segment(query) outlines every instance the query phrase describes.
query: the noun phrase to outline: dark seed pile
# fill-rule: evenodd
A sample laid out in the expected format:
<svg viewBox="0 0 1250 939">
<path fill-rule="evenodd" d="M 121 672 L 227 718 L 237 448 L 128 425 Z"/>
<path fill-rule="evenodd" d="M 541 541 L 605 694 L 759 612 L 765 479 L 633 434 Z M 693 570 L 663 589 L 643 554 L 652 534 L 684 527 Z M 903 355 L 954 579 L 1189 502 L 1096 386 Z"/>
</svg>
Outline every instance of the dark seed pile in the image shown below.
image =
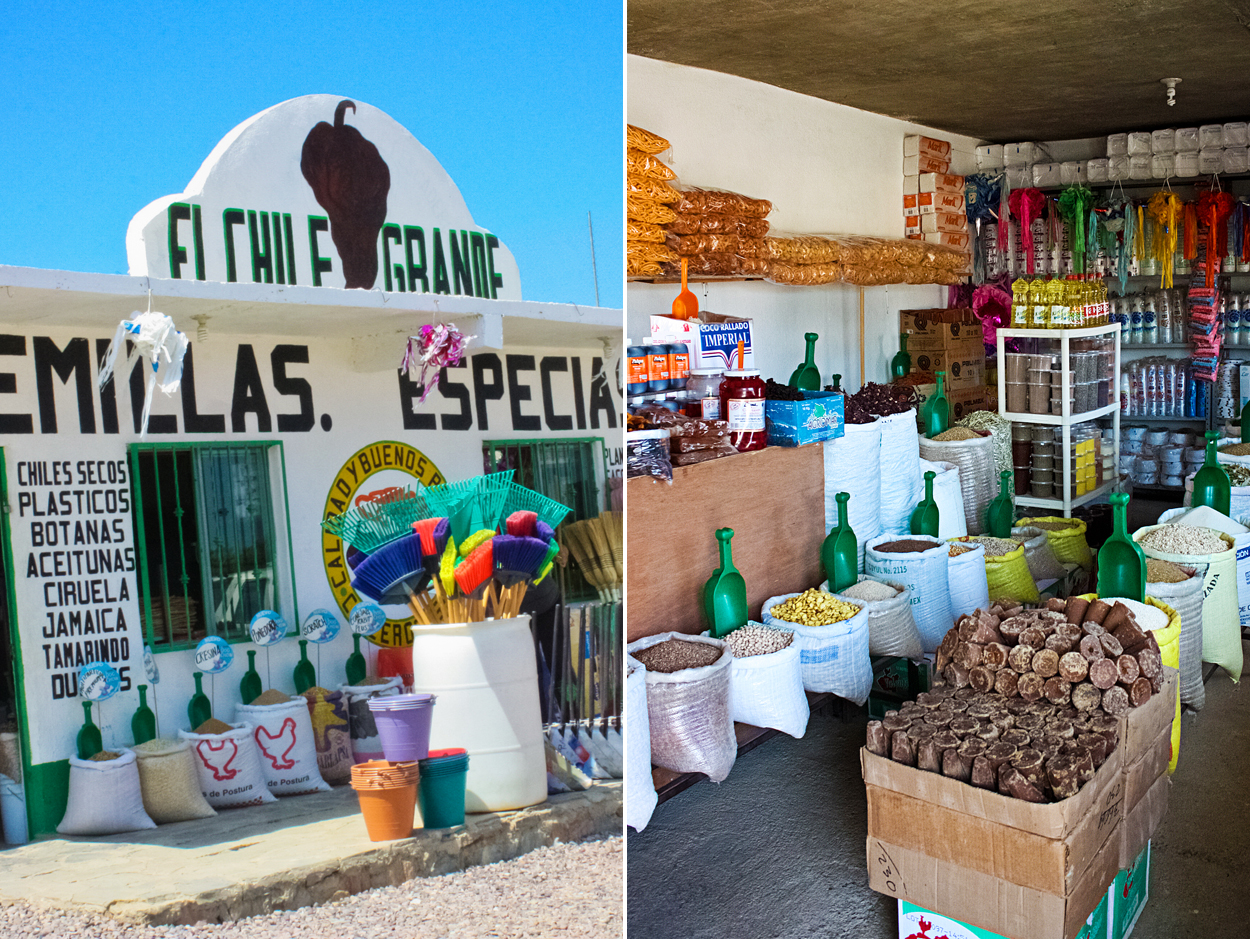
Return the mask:
<svg viewBox="0 0 1250 939">
<path fill-rule="evenodd" d="M 765 395 L 766 400 L 799 401 L 805 400 L 802 391 L 771 379 L 766 380 Z"/>
<path fill-rule="evenodd" d="M 722 648 L 710 644 L 677 639 L 670 639 L 634 653 L 634 658 L 639 661 L 650 671 L 665 673 L 671 673 L 685 669 L 704 667 L 714 663 L 722 656 Z"/>
</svg>

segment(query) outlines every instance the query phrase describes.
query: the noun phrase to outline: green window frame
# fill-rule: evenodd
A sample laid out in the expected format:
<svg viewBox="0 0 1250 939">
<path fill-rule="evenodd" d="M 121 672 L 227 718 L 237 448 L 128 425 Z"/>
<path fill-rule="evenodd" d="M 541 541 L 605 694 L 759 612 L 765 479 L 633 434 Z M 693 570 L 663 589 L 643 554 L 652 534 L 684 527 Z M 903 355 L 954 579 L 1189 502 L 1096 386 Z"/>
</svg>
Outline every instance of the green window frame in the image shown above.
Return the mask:
<svg viewBox="0 0 1250 939">
<path fill-rule="evenodd" d="M 192 648 L 205 636 L 219 636 L 231 642 L 250 641 L 248 626 L 256 611 L 290 609 L 297 620 L 284 452 L 280 441 L 199 443 L 135 443 L 128 448 L 132 475 L 133 516 L 139 565 L 140 610 L 146 639 L 158 652 Z"/>
</svg>

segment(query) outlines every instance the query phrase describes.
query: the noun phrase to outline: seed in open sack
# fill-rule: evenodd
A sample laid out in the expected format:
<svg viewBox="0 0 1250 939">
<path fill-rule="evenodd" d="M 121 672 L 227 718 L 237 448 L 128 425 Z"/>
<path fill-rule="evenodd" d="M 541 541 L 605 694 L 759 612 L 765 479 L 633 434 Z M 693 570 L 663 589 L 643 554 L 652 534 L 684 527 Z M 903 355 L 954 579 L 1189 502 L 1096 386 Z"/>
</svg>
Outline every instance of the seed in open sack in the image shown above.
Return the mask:
<svg viewBox="0 0 1250 939">
<path fill-rule="evenodd" d="M 1152 558 L 1147 558 L 1147 583 L 1178 583 L 1189 579 L 1190 575 L 1185 572 L 1180 566 L 1168 561 Z"/>
<path fill-rule="evenodd" d="M 359 682 L 359 687 L 379 685 L 387 684 L 391 682 L 392 678 L 383 678 L 374 676 L 370 676 Z"/>
<path fill-rule="evenodd" d="M 268 689 L 249 703 L 254 706 L 263 706 L 275 704 L 285 703 L 291 700 L 290 696 L 275 689 Z"/>
<path fill-rule="evenodd" d="M 874 550 L 883 553 L 911 553 L 927 551 L 937 546 L 937 542 L 914 539 L 902 539 L 902 540 L 887 542 L 876 546 Z"/>
<path fill-rule="evenodd" d="M 949 557 L 956 557 L 964 553 L 974 550 L 972 546 L 965 544 L 953 544 L 949 551 Z"/>
<path fill-rule="evenodd" d="M 887 584 L 872 580 L 863 580 L 841 591 L 841 595 L 865 601 L 878 601 L 891 599 L 897 596 L 899 591 Z"/>
<path fill-rule="evenodd" d="M 122 755 L 118 752 L 103 750 L 89 757 L 90 761 L 100 762 L 109 761 L 117 759 Z"/>
<path fill-rule="evenodd" d="M 1219 533 L 1211 529 L 1185 525 L 1165 525 L 1146 534 L 1139 543 L 1144 546 L 1163 553 L 1178 554 L 1206 555 L 1220 553 L 1229 550 L 1229 545 L 1221 538 Z"/>
<path fill-rule="evenodd" d="M 1241 456 L 1250 455 L 1250 443 L 1239 443 L 1235 444 L 1230 444 L 1219 448 L 1219 452 L 1227 454 Z"/>
<path fill-rule="evenodd" d="M 829 593 L 813 588 L 772 607 L 770 613 L 776 619 L 807 626 L 818 626 L 829 625 L 847 620 L 859 613 L 862 607 L 839 600 Z"/>
<path fill-rule="evenodd" d="M 931 438 L 932 440 L 941 442 L 956 441 L 962 441 L 977 438 L 981 436 L 973 430 L 963 427 L 953 427 Z"/>
<path fill-rule="evenodd" d="M 194 733 L 202 735 L 217 735 L 229 732 L 233 729 L 230 725 L 215 718 L 210 718 L 194 729 Z"/>
<path fill-rule="evenodd" d="M 997 538 L 988 536 L 971 536 L 970 540 L 978 542 L 984 546 L 987 557 L 1000 557 L 1020 548 L 1020 543 L 1010 539 Z"/>
<path fill-rule="evenodd" d="M 1032 527 L 1039 528 L 1048 531 L 1067 531 L 1079 525 L 1078 521 L 1066 522 L 1032 521 L 1028 524 Z"/>
<path fill-rule="evenodd" d="M 712 644 L 673 638 L 645 648 L 633 653 L 633 657 L 640 662 L 650 671 L 662 673 L 671 673 L 685 669 L 705 667 L 713 664 L 721 657 L 722 649 L 718 646 Z"/>
<path fill-rule="evenodd" d="M 734 630 L 724 637 L 736 659 L 764 654 L 770 654 L 790 646 L 793 640 L 793 632 L 775 629 L 762 625 L 751 623 Z"/>
<path fill-rule="evenodd" d="M 1240 464 L 1223 464 L 1222 467 L 1228 475 L 1232 486 L 1239 487 L 1250 484 L 1250 467 Z"/>
</svg>

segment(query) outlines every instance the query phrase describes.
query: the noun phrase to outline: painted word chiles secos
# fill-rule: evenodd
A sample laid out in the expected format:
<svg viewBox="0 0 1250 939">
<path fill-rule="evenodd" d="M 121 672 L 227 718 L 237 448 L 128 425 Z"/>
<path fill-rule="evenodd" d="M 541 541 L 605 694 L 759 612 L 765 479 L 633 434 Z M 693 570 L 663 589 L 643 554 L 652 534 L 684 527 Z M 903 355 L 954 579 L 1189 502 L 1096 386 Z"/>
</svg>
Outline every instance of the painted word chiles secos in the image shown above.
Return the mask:
<svg viewBox="0 0 1250 939">
<path fill-rule="evenodd" d="M 322 238 L 328 235 L 330 223 L 326 216 L 306 215 L 309 251 L 307 270 L 300 271 L 296 258 L 295 228 L 291 213 L 226 208 L 220 217 L 226 269 L 223 273 L 206 270 L 205 229 L 201 205 L 175 202 L 167 208 L 169 276 L 174 279 L 184 279 L 183 267 L 193 268 L 195 280 L 219 279 L 224 272 L 226 282 L 239 282 L 240 268 L 250 272 L 251 283 L 322 285 L 323 275 L 333 270 L 333 259 L 323 255 Z M 380 234 L 381 267 L 386 291 L 454 294 L 494 299 L 504 286 L 503 276 L 496 271 L 494 253 L 501 245 L 495 235 L 478 231 L 431 228 L 428 235 L 422 226 L 385 223 Z"/>
</svg>

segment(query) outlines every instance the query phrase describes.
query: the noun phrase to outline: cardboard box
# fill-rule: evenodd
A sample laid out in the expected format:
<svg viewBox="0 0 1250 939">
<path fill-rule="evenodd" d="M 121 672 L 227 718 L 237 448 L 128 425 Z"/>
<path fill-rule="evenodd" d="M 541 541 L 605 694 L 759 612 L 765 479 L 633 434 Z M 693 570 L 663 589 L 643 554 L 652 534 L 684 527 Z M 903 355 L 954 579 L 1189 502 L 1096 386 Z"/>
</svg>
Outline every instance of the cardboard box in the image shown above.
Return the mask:
<svg viewBox="0 0 1250 939">
<path fill-rule="evenodd" d="M 905 224 L 904 231 L 905 237 L 916 239 L 922 239 L 923 235 L 921 231 L 920 222 L 920 218 L 917 214 L 916 216 L 905 218 Z"/>
<path fill-rule="evenodd" d="M 899 900 L 899 939 L 971 939 L 1010 939 L 1001 934 L 988 931 L 951 917 L 947 917 L 905 900 Z M 1107 939 L 1111 913 L 1111 903 L 1112 889 L 1103 894 L 1103 898 L 1074 938 L 1063 935 L 1062 939 Z"/>
<path fill-rule="evenodd" d="M 1125 939 L 1132 931 L 1149 897 L 1149 886 L 1151 847 L 1149 841 L 1133 862 L 1118 873 L 1111 890 L 1110 939 Z"/>
<path fill-rule="evenodd" d="M 963 212 L 943 212 L 921 215 L 921 229 L 925 234 L 938 232 L 967 234 L 967 218 Z"/>
<path fill-rule="evenodd" d="M 904 135 L 904 156 L 926 155 L 942 159 L 949 159 L 951 152 L 951 142 L 940 140 L 920 135 Z"/>
<path fill-rule="evenodd" d="M 929 174 L 947 174 L 950 167 L 950 159 L 919 154 L 914 156 L 903 156 L 903 171 L 905 176 Z"/>
<path fill-rule="evenodd" d="M 928 192 L 917 194 L 916 203 L 919 215 L 934 214 L 940 212 L 955 213 L 966 216 L 966 208 L 965 197 L 964 193 L 942 192 Z"/>
<path fill-rule="evenodd" d="M 983 386 L 947 390 L 947 396 L 951 411 L 952 420 L 956 421 L 978 410 L 990 410 L 988 390 Z"/>
<path fill-rule="evenodd" d="M 909 338 L 909 352 L 913 370 L 930 372 L 945 371 L 947 388 L 960 389 L 984 385 L 985 354 L 983 344 L 978 339 L 954 341 L 935 347 L 920 343 L 920 348 L 913 348 Z"/>
<path fill-rule="evenodd" d="M 1166 814 L 1172 779 L 1164 775 L 1157 778 L 1148 791 L 1128 813 L 1121 824 L 1119 864 L 1122 869 L 1130 868 L 1134 861 L 1148 844 Z"/>
<path fill-rule="evenodd" d="M 1165 666 L 1164 688 L 1159 694 L 1155 695 L 1144 706 L 1130 710 L 1121 717 L 1120 731 L 1121 737 L 1120 748 L 1124 750 L 1124 761 L 1126 765 L 1133 765 L 1155 745 L 1160 734 L 1170 731 L 1175 712 L 1179 683 L 1179 671 Z"/>
<path fill-rule="evenodd" d="M 967 231 L 959 232 L 941 231 L 924 234 L 924 240 L 929 243 L 938 244 L 966 251 L 971 241 Z"/>
<path fill-rule="evenodd" d="M 900 310 L 900 331 L 910 334 L 944 334 L 941 327 L 946 324 L 976 324 L 979 330 L 980 323 L 971 308 L 937 308 L 906 310 Z"/>
<path fill-rule="evenodd" d="M 843 436 L 845 399 L 843 394 L 835 392 L 803 391 L 804 401 L 770 400 L 766 402 L 766 419 L 767 441 L 770 446 L 800 446 L 805 444 L 834 439 Z"/>
<path fill-rule="evenodd" d="M 1165 775 L 1170 757 L 1171 745 L 1171 737 L 1170 728 L 1164 728 L 1148 751 L 1130 764 L 1125 764 L 1125 813 L 1130 812 L 1145 796 L 1159 777 Z"/>
<path fill-rule="evenodd" d="M 652 342 L 671 343 L 684 343 L 690 349 L 690 368 L 737 368 L 737 347 L 739 340 L 744 341 L 745 367 L 750 368 L 754 365 L 752 341 L 752 320 L 701 311 L 699 322 L 677 319 L 671 316 L 655 315 L 650 316 Z"/>
<path fill-rule="evenodd" d="M 965 187 L 965 177 L 944 173 L 929 172 L 920 174 L 918 182 L 919 192 L 947 192 L 963 194 Z"/>
</svg>

